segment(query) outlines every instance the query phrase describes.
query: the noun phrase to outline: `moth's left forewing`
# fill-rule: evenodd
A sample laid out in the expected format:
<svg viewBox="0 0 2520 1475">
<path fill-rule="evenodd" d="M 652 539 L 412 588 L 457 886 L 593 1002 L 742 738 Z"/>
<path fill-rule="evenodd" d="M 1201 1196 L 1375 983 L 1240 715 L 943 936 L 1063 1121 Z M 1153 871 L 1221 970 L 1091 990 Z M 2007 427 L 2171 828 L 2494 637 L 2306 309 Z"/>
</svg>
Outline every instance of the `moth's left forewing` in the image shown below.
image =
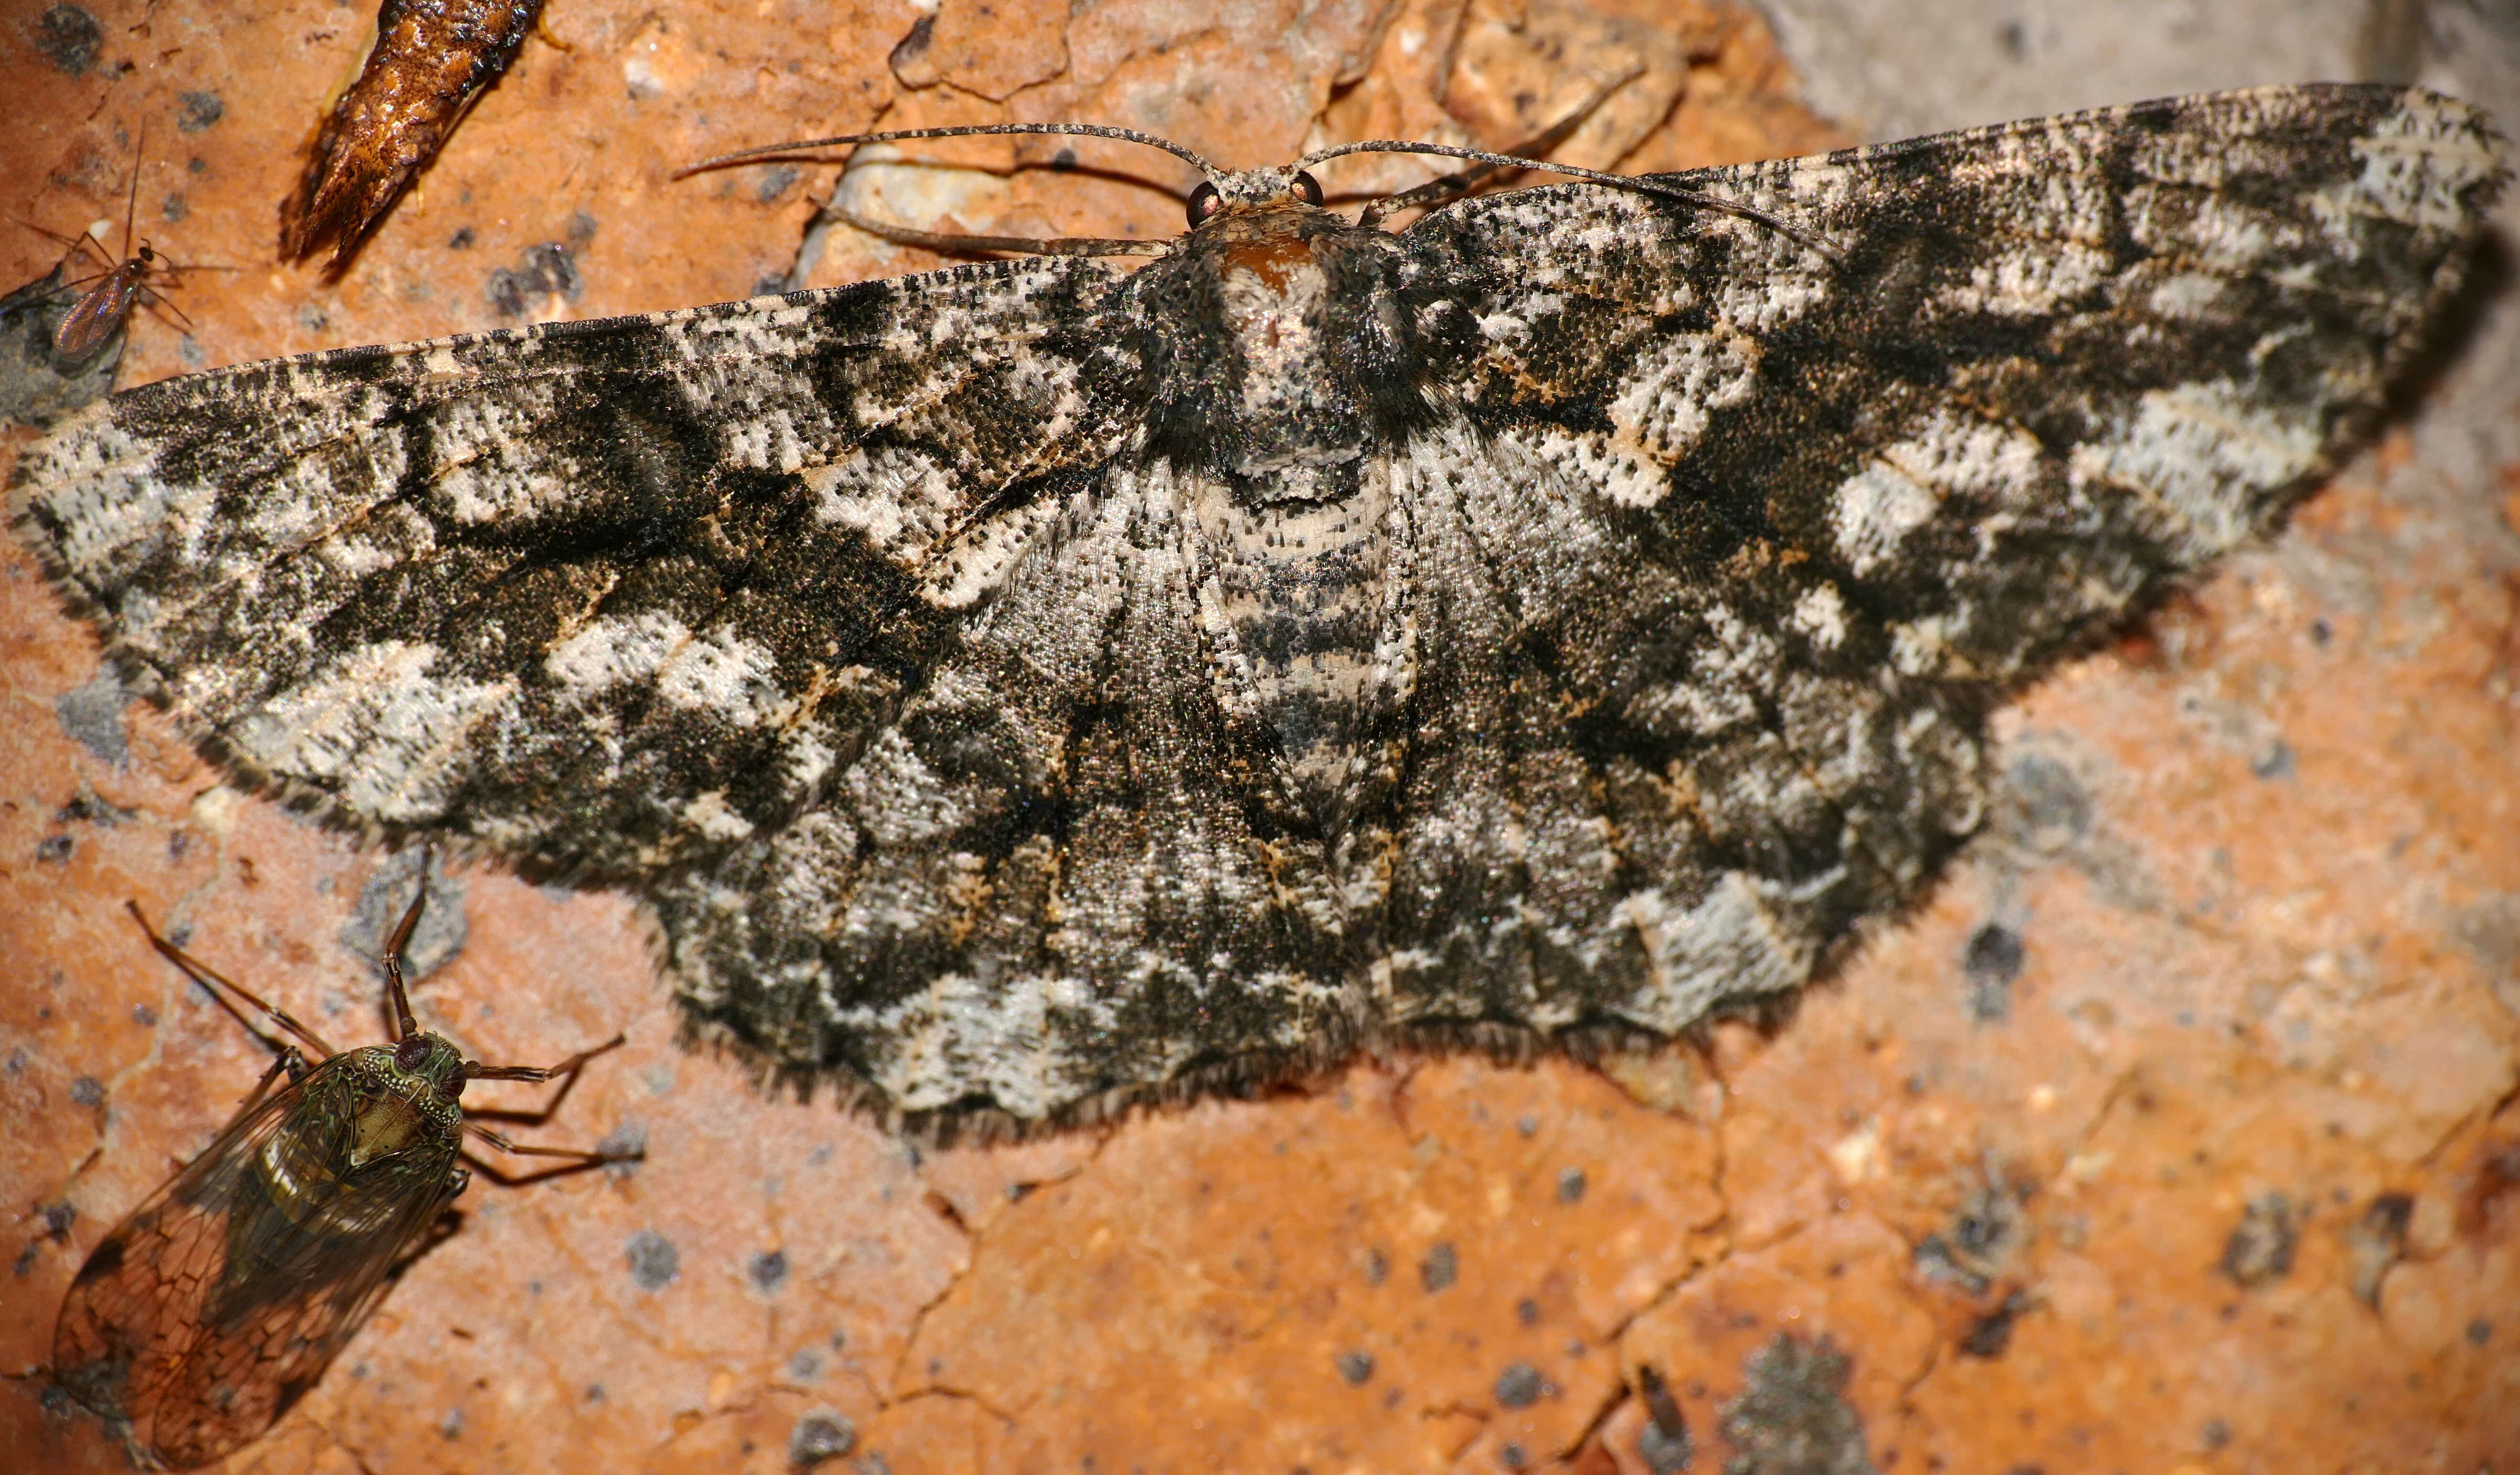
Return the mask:
<svg viewBox="0 0 2520 1475">
<path fill-rule="evenodd" d="M 165 381 L 117 398 L 30 451 L 19 469 L 22 519 L 65 591 L 95 615 L 130 675 L 231 773 L 362 829 L 434 827 L 562 872 L 634 874 L 690 861 L 789 818 L 849 761 L 1017 557 L 1040 511 L 1026 489 L 1103 455 L 1120 418 L 1082 381 L 1087 344 L 1053 340 L 1085 321 L 1115 273 L 1102 261 L 1001 262 L 820 293 L 302 358 Z"/>
</svg>

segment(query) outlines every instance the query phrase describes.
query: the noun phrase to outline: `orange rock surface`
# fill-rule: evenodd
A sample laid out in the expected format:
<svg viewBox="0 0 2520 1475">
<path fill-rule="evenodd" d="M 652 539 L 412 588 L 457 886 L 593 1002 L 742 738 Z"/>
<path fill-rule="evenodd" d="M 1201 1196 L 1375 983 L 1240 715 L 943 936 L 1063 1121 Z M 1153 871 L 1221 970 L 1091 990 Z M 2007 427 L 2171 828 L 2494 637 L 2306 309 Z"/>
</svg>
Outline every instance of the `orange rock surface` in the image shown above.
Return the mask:
<svg viewBox="0 0 2520 1475">
<path fill-rule="evenodd" d="M 842 1470 L 1647 1470 L 1639 1364 L 1666 1379 L 1706 1470 L 1776 1438 L 1789 1404 L 1884 1471 L 2470 1471 L 2520 1464 L 2520 573 L 2510 487 L 2464 487 L 2404 431 L 2194 596 L 2034 692 L 2003 718 L 2006 802 L 1933 901 L 1766 1034 L 1744 1025 L 1608 1065 L 1372 1060 L 1263 1099 L 1164 1110 L 1025 1146 L 919 1151 L 825 1103 L 763 1095 L 735 1062 L 682 1051 L 635 908 L 459 867 L 461 944 L 416 990 L 423 1018 L 482 1059 L 538 1063 L 625 1029 L 533 1141 L 646 1140 L 643 1164 L 511 1189 L 476 1181 L 456 1233 L 420 1258 L 321 1386 L 229 1471 L 774 1470 L 843 1445 Z M 764 165 L 673 181 L 678 166 L 740 146 L 873 126 L 1080 116 L 1159 131 L 1240 165 L 1368 134 L 1508 145 L 1632 67 L 1639 72 L 1564 156 L 1638 170 L 1807 151 L 1832 142 L 1744 12 L 1636 0 L 1230 0 L 553 3 L 547 23 L 338 285 L 275 264 L 278 208 L 327 94 L 356 63 L 367 14 L 324 1 L 90 0 L 93 35 L 35 2 L 0 14 L 0 77 L 13 104 L 0 204 L 64 233 L 118 216 L 136 161 L 142 235 L 196 272 L 176 296 L 193 329 L 136 318 L 121 382 L 289 352 L 693 303 L 926 268 L 937 257 L 809 222 L 836 170 Z M 221 1125 L 267 1056 L 142 944 L 124 898 L 342 1045 L 379 1037 L 373 929 L 352 916 L 386 859 L 225 788 L 154 713 L 99 684 L 97 649 L 12 542 L 0 554 L 0 1464 L 52 1471 L 123 1467 L 100 1423 L 45 1394 L 52 1313 L 87 1249 Z M 1178 168 L 1144 151 L 1024 143 L 908 149 L 966 168 L 870 163 L 846 187 L 856 208 L 929 229 L 1165 235 L 1179 229 Z M 1334 192 L 1410 183 L 1420 166 L 1372 158 L 1329 178 Z M 41 275 L 57 248 L 28 232 L 0 244 L 10 283 Z"/>
</svg>

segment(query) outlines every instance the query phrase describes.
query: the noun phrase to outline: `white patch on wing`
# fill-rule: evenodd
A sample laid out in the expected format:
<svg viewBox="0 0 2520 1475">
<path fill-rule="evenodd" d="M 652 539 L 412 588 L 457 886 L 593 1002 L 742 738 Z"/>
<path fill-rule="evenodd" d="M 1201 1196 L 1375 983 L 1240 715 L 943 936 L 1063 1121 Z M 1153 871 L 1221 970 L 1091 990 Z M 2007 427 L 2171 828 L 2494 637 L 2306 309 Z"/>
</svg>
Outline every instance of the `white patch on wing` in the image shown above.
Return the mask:
<svg viewBox="0 0 2520 1475">
<path fill-rule="evenodd" d="M 1607 406 L 1614 432 L 1609 444 L 1618 450 L 1638 452 L 1666 467 L 1680 463 L 1704 433 L 1713 413 L 1748 401 L 1756 387 L 1758 345 L 1751 339 L 1722 335 L 1688 335 L 1670 337 L 1637 360 Z M 1667 491 L 1667 482 L 1656 476 L 1647 501 L 1640 503 L 1614 489 L 1613 497 L 1630 505 L 1649 505 Z"/>
<path fill-rule="evenodd" d="M 1806 590 L 1798 599 L 1791 615 L 1792 623 L 1810 638 L 1815 646 L 1823 650 L 1831 650 L 1843 644 L 1846 634 L 1846 612 L 1842 598 L 1834 585 L 1822 583 Z"/>
<path fill-rule="evenodd" d="M 658 696 L 672 707 L 712 712 L 737 727 L 750 727 L 774 714 L 785 702 L 785 693 L 775 682 L 776 658 L 770 650 L 723 626 L 705 636 L 683 642 L 657 669 L 653 680 Z"/>
<path fill-rule="evenodd" d="M 468 735 L 480 724 L 499 716 L 513 703 L 514 685 L 436 677 L 431 671 L 440 653 L 432 645 L 388 641 L 364 646 L 336 660 L 329 669 L 257 707 L 228 730 L 229 740 L 251 767 L 334 789 L 353 812 L 386 823 L 427 823 L 442 818 L 448 795 L 444 780 L 450 769 L 464 771 Z"/>
<path fill-rule="evenodd" d="M 1677 905 L 1657 888 L 1632 893 L 1619 903 L 1621 913 L 1642 938 L 1652 968 L 1653 986 L 1630 998 L 1628 1011 L 1647 1027 L 1675 1032 L 1699 1018 L 1720 997 L 1782 992 L 1802 984 L 1811 966 L 1810 944 L 1774 916 L 1760 894 L 1761 884 L 1738 872 L 1726 872 L 1707 895 L 1693 905 Z"/>
<path fill-rule="evenodd" d="M 2265 493 L 2290 484 L 2316 468 L 2321 449 L 2316 415 L 2287 416 L 2253 401 L 2244 388 L 2228 380 L 2211 380 L 2152 390 L 2144 394 L 2137 414 L 2107 438 L 2076 447 L 2070 471 L 2077 491 L 2094 485 L 2134 492 L 2166 515 L 2171 524 L 2162 535 L 2179 540 L 2182 557 L 2194 560 L 2219 554 L 2250 535 Z"/>
<path fill-rule="evenodd" d="M 1860 576 L 1897 556 L 1908 535 L 1939 514 L 1944 501 L 1958 494 L 2002 505 L 2016 504 L 2039 483 L 2039 444 L 2026 430 L 1938 411 L 1924 420 L 1910 438 L 1882 448 L 1873 461 L 1838 486 L 1831 514 L 1838 551 Z"/>
<path fill-rule="evenodd" d="M 660 667 L 670 652 L 689 637 L 688 627 L 668 612 L 652 610 L 626 617 L 602 616 L 552 647 L 543 661 L 546 673 L 583 700 L 625 682 L 647 679 Z"/>
</svg>

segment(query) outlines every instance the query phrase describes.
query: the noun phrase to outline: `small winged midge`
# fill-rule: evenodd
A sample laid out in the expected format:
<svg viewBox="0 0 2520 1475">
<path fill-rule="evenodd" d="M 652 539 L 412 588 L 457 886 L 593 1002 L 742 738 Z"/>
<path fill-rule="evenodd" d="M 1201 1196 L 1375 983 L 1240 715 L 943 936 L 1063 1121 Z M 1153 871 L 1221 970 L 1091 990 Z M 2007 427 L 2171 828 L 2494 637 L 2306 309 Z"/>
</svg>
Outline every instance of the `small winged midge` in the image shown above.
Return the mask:
<svg viewBox="0 0 2520 1475">
<path fill-rule="evenodd" d="M 470 1177 L 460 1163 L 466 1132 L 502 1150 L 587 1166 L 636 1155 L 523 1146 L 465 1117 L 460 1101 L 467 1081 L 571 1078 L 586 1060 L 622 1043 L 620 1037 L 550 1067 L 491 1066 L 469 1060 L 446 1039 L 416 1027 L 398 962 L 425 902 L 424 886 L 387 941 L 383 960 L 396 1033 L 393 1042 L 336 1052 L 300 1024 L 149 930 L 150 942 L 244 1021 L 238 1003 L 319 1052 L 315 1061 L 248 1024 L 278 1051 L 272 1066 L 219 1137 L 96 1245 L 75 1276 L 55 1323 L 52 1375 L 83 1405 L 116 1422 L 137 1456 L 177 1470 L 205 1464 L 250 1443 L 309 1391 L 385 1295 L 391 1271 L 414 1251 Z"/>
<path fill-rule="evenodd" d="M 231 779 L 365 833 L 452 836 L 544 875 L 625 887 L 660 919 L 665 970 L 695 1031 L 915 1125 L 1027 1130 L 1155 1096 L 1260 1084 L 1384 1044 L 1595 1049 L 1791 993 L 1921 898 L 1988 815 L 1990 717 L 2027 683 L 2279 520 L 2362 437 L 2462 273 L 2504 178 L 2504 140 L 2478 109 L 2417 87 L 2314 84 L 2171 99 L 1794 159 L 1439 201 L 1399 230 L 1325 207 L 1307 170 L 1347 151 L 1446 150 L 1367 143 L 1238 174 L 1158 140 L 1207 176 L 1172 243 L 968 239 L 960 246 L 1040 253 L 824 291 L 246 366 L 147 386 L 92 410 L 21 460 L 22 527 L 122 668 Z"/>
</svg>

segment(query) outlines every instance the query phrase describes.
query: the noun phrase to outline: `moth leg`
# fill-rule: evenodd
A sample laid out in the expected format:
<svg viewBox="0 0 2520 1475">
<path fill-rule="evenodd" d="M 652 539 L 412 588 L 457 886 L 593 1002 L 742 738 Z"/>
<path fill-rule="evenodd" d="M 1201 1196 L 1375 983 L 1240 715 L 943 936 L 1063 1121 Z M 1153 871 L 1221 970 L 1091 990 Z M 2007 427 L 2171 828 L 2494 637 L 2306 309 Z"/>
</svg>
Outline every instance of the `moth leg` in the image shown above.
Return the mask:
<svg viewBox="0 0 2520 1475">
<path fill-rule="evenodd" d="M 337 1053 L 330 1045 L 292 1016 L 198 960 L 158 933 L 134 901 L 126 900 L 126 908 L 147 935 L 153 947 L 204 988 L 248 1031 L 281 1055 L 284 1066 L 292 1058 L 297 1062 L 289 1068 L 293 1082 L 306 1068 L 303 1056 L 292 1047 L 273 1037 L 245 1014 L 227 996 L 232 993 L 325 1058 Z"/>
<path fill-rule="evenodd" d="M 1466 169 L 1426 182 L 1402 193 L 1367 203 L 1358 220 L 1359 228 L 1369 228 L 1400 210 L 1421 206 L 1431 207 L 1462 195 L 1506 166 L 1483 160 Z M 1605 85 L 1545 130 L 1502 153 L 1525 158 L 1539 158 L 1563 142 L 1613 94 L 1644 72 L 1641 66 Z"/>
</svg>

